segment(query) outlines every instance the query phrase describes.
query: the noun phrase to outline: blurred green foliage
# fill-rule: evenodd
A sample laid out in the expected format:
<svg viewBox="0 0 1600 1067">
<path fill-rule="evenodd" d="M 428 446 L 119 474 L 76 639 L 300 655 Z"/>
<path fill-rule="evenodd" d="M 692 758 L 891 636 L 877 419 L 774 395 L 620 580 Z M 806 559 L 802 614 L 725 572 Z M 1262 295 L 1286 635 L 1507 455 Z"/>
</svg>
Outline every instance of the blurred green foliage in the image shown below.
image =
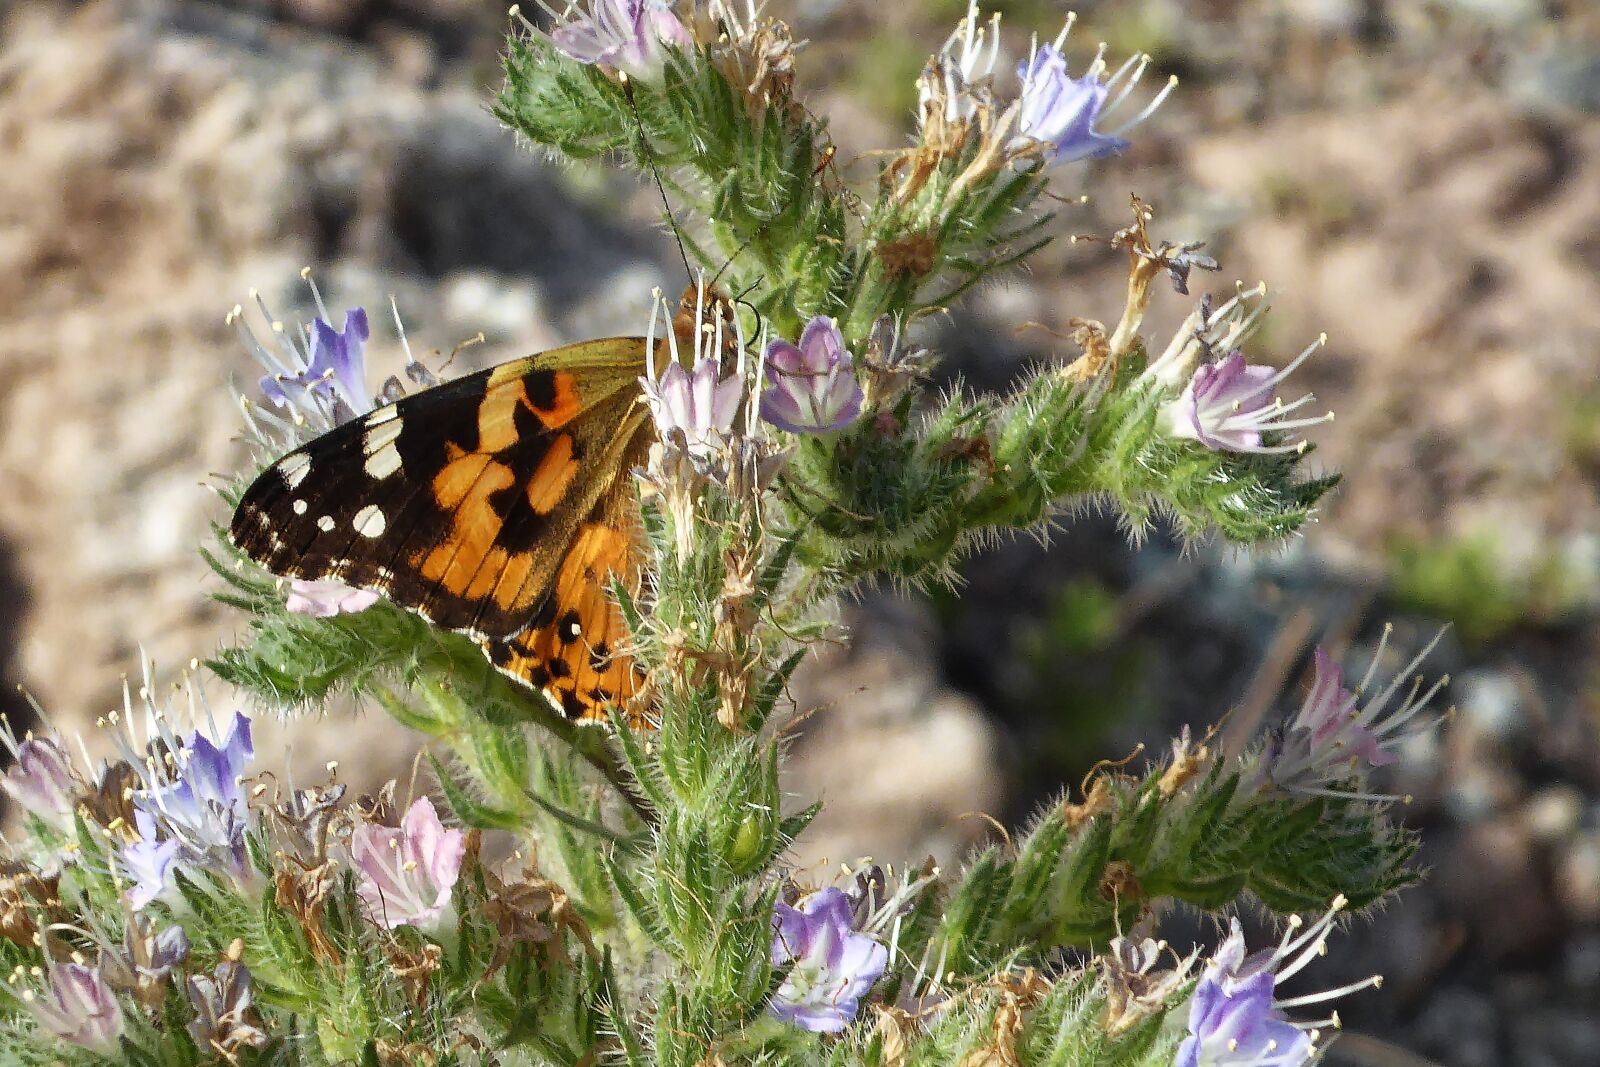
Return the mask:
<svg viewBox="0 0 1600 1067">
<path fill-rule="evenodd" d="M 1558 550 L 1548 550 L 1530 563 L 1513 565 L 1493 532 L 1483 531 L 1438 541 L 1407 539 L 1395 542 L 1389 552 L 1391 595 L 1398 609 L 1437 617 L 1453 623 L 1461 637 L 1471 644 L 1482 644 L 1500 638 L 1521 625 L 1548 625 L 1562 621 L 1592 592 L 1589 581 Z"/>
<path fill-rule="evenodd" d="M 1024 627 L 1016 638 L 1015 656 L 1018 668 L 1006 687 L 1006 699 L 1027 723 L 1024 764 L 1019 773 L 1029 785 L 1043 790 L 1058 787 L 1063 775 L 1073 777 L 1107 754 L 1113 726 L 1137 714 L 1149 701 L 1142 701 L 1140 679 L 1146 675 L 1145 648 L 1122 632 L 1120 600 L 1116 592 L 1096 577 L 1084 577 L 1067 582 L 1054 591 L 1046 616 Z"/>
</svg>

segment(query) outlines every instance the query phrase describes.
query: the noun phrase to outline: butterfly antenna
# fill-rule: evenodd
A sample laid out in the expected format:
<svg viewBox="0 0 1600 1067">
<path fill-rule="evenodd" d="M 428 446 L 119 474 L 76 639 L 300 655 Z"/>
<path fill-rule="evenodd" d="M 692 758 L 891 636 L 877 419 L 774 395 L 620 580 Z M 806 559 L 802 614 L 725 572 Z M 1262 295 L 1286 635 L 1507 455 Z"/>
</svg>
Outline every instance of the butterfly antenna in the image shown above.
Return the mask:
<svg viewBox="0 0 1600 1067">
<path fill-rule="evenodd" d="M 634 94 L 632 82 L 626 72 L 619 71 L 618 75 L 626 98 L 635 119 L 643 154 L 661 198 L 667 220 L 679 252 L 687 277 L 692 281 L 695 275 L 689 261 L 677 222 L 644 127 Z"/>
<path fill-rule="evenodd" d="M 758 308 L 746 298 L 753 291 L 764 281 L 764 275 L 756 278 L 743 290 L 731 298 L 731 302 L 736 306 L 743 307 L 749 310 L 759 326 L 765 330 L 765 320 Z"/>
</svg>

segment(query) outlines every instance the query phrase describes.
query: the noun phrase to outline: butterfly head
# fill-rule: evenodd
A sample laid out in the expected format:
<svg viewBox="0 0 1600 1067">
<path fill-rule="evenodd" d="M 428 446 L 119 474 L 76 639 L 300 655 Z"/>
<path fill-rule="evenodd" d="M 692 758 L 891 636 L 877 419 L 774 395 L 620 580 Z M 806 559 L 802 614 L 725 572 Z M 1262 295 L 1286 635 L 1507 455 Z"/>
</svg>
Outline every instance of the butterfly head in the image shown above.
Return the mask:
<svg viewBox="0 0 1600 1067">
<path fill-rule="evenodd" d="M 652 376 L 658 378 L 672 362 L 679 362 L 691 369 L 703 359 L 715 359 L 724 372 L 742 371 L 744 356 L 744 333 L 732 298 L 725 291 L 702 278 L 684 289 L 675 308 L 667 307 L 664 299 L 657 304 L 657 314 L 666 309 L 670 314 L 669 329 L 651 346 Z"/>
</svg>

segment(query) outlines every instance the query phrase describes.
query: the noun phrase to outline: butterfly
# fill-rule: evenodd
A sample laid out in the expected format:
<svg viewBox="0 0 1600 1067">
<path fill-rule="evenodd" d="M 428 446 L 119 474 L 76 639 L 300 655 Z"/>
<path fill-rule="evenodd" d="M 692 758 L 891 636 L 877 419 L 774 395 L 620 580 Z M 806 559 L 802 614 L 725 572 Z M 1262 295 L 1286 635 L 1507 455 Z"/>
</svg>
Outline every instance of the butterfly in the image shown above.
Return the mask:
<svg viewBox="0 0 1600 1067">
<path fill-rule="evenodd" d="M 648 357 L 661 369 L 675 352 L 664 340 L 652 354 L 644 337 L 618 337 L 581 342 L 512 361 L 425 389 L 346 422 L 277 460 L 247 487 L 231 519 L 230 540 L 246 555 L 279 576 L 308 580 L 331 579 L 376 592 L 440 627 L 472 636 L 499 670 L 544 693 L 571 720 L 609 721 L 608 706 L 622 707 L 635 728 L 648 725 L 634 701 L 643 677 L 626 648 L 628 631 L 610 591 L 613 581 L 637 592 L 645 569 L 633 470 L 644 463 L 656 432 L 638 380 Z M 732 313 L 719 293 L 708 301 L 691 285 L 673 320 L 673 335 L 691 345 L 707 305 Z"/>
</svg>

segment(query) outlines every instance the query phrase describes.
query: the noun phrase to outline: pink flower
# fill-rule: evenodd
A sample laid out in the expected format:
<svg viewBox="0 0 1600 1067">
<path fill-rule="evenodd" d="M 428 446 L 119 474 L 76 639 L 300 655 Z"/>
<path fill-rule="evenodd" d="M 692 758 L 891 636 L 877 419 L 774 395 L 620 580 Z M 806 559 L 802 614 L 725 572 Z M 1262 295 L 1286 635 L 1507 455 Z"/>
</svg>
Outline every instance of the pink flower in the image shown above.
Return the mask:
<svg viewBox="0 0 1600 1067">
<path fill-rule="evenodd" d="M 1437 635 L 1397 677 L 1373 693 L 1372 682 L 1390 635 L 1387 628 L 1368 670 L 1354 691 L 1345 688 L 1342 668 L 1320 647 L 1315 650 L 1313 682 L 1298 713 L 1290 723 L 1273 731 L 1257 773 L 1259 782 L 1300 793 L 1369 796 L 1360 790 L 1363 771 L 1396 762 L 1395 749 L 1417 730 L 1413 721 L 1448 681 L 1448 675 L 1424 690 L 1420 678 L 1413 679 L 1407 692 L 1407 680 L 1438 642 Z M 1391 705 L 1404 692 L 1396 707 Z"/>
<path fill-rule="evenodd" d="M 1396 757 L 1381 747 L 1377 734 L 1362 718 L 1356 707 L 1358 696 L 1344 688 L 1342 668 L 1319 645 L 1314 651 L 1314 674 L 1311 688 L 1292 728 L 1306 733 L 1312 749 L 1336 747 L 1374 767 L 1384 766 L 1395 761 Z"/>
<path fill-rule="evenodd" d="M 1165 425 L 1174 436 L 1194 439 L 1212 450 L 1263 453 L 1296 451 L 1304 447 L 1303 443 L 1263 444 L 1263 433 L 1287 431 L 1328 421 L 1331 414 L 1313 418 L 1287 420 L 1283 417 L 1315 399 L 1309 394 L 1292 404 L 1284 404 L 1276 394 L 1276 386 L 1322 344 L 1318 340 L 1282 371 L 1248 364 L 1237 349 L 1218 363 L 1203 363 L 1196 367 L 1181 395 L 1164 409 Z"/>
<path fill-rule="evenodd" d="M 352 587 L 336 580 L 312 580 L 292 579 L 286 607 L 289 612 L 319 618 L 324 618 L 361 612 L 374 605 L 380 598 L 377 593 Z"/>
<path fill-rule="evenodd" d="M 761 395 L 761 417 L 780 429 L 794 433 L 823 433 L 843 429 L 860 415 L 864 394 L 854 375 L 852 359 L 834 319 L 817 315 L 805 328 L 797 345 L 782 339 L 768 343 L 765 353 L 766 375 L 771 387 Z"/>
<path fill-rule="evenodd" d="M 559 50 L 579 63 L 599 65 L 602 69 L 621 71 L 637 78 L 649 80 L 659 76 L 666 59 L 663 43 L 686 50 L 692 43 L 687 30 L 664 0 L 591 0 L 587 15 L 580 6 L 575 17 L 551 32 L 551 39 Z"/>
<path fill-rule="evenodd" d="M 57 737 L 53 735 L 45 737 L 29 737 L 13 747 L 14 764 L 0 779 L 0 786 L 23 810 L 54 830 L 64 833 L 71 832 L 74 826 L 77 798 L 83 788 Z M 11 742 L 7 733 L 6 745 L 10 748 Z"/>
<path fill-rule="evenodd" d="M 720 367 L 716 358 L 702 357 L 697 360 L 692 373 L 676 360 L 671 361 L 657 382 L 647 377 L 641 379 L 646 401 L 652 411 L 659 434 L 664 441 L 672 430 L 681 431 L 691 453 L 704 456 L 718 445 L 722 438 L 729 434 L 738 411 L 743 390 L 743 379 L 736 374 L 719 380 Z"/>
<path fill-rule="evenodd" d="M 464 832 L 444 829 L 429 798 L 418 798 L 407 811 L 398 829 L 365 822 L 355 828 L 351 843 L 352 859 L 358 875 L 358 892 L 369 919 L 387 929 L 408 925 L 426 929 L 437 925 L 451 903 L 451 892 L 458 877 L 465 850 Z"/>
</svg>

